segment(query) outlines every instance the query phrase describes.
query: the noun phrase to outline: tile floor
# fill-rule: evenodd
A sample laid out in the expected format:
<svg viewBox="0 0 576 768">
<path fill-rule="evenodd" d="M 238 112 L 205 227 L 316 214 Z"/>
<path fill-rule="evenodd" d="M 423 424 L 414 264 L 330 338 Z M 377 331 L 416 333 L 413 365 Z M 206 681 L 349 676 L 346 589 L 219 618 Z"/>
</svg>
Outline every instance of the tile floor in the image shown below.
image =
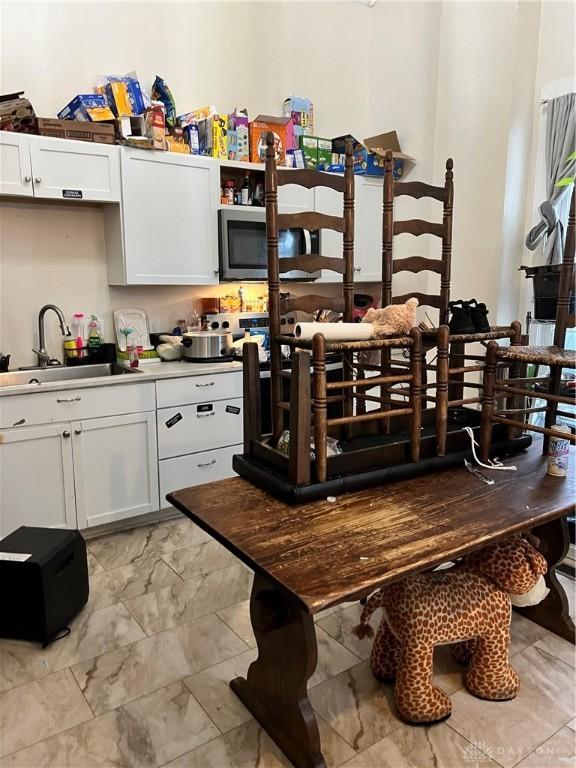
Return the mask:
<svg viewBox="0 0 576 768">
<path fill-rule="evenodd" d="M 11 641 L 0 641 L 0 766 L 67 768 L 278 768 L 290 765 L 229 689 L 228 680 L 244 673 L 257 654 L 248 614 L 251 573 L 212 539 L 185 519 L 103 537 L 89 543 L 91 594 L 88 605 L 74 621 L 71 635 L 43 651 L 36 645 Z M 403 725 L 394 714 L 391 688 L 379 685 L 369 670 L 370 640 L 359 641 L 351 632 L 359 617 L 358 606 L 352 604 L 322 613 L 317 621 L 319 664 L 310 682 L 310 699 L 316 712 L 328 767 L 358 768 L 561 768 L 575 765 L 574 647 L 521 617 L 513 618 L 513 662 L 523 681 L 517 700 L 499 703 L 481 701 L 469 695 L 462 686 L 461 672 L 445 647 L 437 650 L 435 680 L 452 696 L 453 714 L 447 722 L 425 729 Z M 574 597 L 574 583 L 564 580 L 572 601 Z"/>
</svg>

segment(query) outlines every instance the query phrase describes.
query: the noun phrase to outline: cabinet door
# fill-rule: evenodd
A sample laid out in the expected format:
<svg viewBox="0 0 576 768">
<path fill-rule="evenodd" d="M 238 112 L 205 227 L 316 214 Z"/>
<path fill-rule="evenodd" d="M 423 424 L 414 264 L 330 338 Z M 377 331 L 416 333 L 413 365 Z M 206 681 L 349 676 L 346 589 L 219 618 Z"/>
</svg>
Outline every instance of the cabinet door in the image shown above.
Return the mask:
<svg viewBox="0 0 576 768">
<path fill-rule="evenodd" d="M 154 412 L 148 412 L 74 422 L 72 424 L 75 487 L 78 513 L 78 527 L 83 528 L 111 522 L 158 510 L 158 470 Z"/>
<path fill-rule="evenodd" d="M 122 175 L 125 284 L 218 284 L 217 200 L 219 187 L 217 164 L 209 159 L 174 154 L 124 150 L 121 161 Z"/>
<path fill-rule="evenodd" d="M 30 158 L 30 139 L 29 135 L 0 130 L 0 194 L 24 196 L 29 197 L 33 196 L 32 174 Z"/>
<path fill-rule="evenodd" d="M 355 282 L 381 282 L 382 214 L 383 193 L 382 180 L 355 177 L 355 211 L 354 244 Z M 343 198 L 341 194 L 331 189 L 322 187 L 315 190 L 315 210 L 335 216 L 343 216 Z M 322 230 L 320 249 L 322 255 L 342 257 L 343 235 L 330 230 Z M 323 270 L 320 282 L 342 282 L 341 274 Z"/>
<path fill-rule="evenodd" d="M 356 181 L 355 210 L 355 274 L 354 278 L 356 282 L 380 282 L 382 278 L 382 258 L 383 184 L 382 179 L 362 178 Z"/>
<path fill-rule="evenodd" d="M 61 423 L 37 427 L 8 429 L 2 432 L 0 442 L 0 537 L 4 537 L 22 525 L 56 528 L 76 528 L 76 514 L 70 424 Z"/>
<path fill-rule="evenodd" d="M 118 202 L 120 198 L 120 182 L 119 147 L 91 142 L 66 140 L 48 137 L 36 136 L 31 138 L 30 149 L 35 197 L 51 199 L 64 199 L 74 201 Z"/>
</svg>

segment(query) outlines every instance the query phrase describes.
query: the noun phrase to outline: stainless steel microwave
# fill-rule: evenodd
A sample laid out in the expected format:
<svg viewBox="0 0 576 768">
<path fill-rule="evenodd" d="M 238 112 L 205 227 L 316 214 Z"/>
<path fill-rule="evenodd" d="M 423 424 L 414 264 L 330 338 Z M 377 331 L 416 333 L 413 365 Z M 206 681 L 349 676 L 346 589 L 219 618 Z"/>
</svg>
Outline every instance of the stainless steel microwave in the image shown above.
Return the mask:
<svg viewBox="0 0 576 768">
<path fill-rule="evenodd" d="M 236 207 L 229 209 L 224 208 L 219 211 L 219 263 L 221 280 L 267 280 L 266 232 L 265 209 L 246 206 L 246 210 Z M 319 231 L 312 232 L 298 227 L 279 231 L 279 259 L 305 254 L 319 253 Z M 281 274 L 281 280 L 313 280 L 320 277 L 320 272 L 309 273 L 298 270 Z"/>
</svg>

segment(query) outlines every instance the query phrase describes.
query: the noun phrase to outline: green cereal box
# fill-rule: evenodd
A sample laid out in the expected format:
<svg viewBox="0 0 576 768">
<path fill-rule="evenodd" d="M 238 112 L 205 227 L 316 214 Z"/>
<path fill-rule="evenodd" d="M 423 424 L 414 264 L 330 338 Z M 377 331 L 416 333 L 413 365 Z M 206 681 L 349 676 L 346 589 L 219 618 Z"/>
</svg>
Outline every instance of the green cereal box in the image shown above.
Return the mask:
<svg viewBox="0 0 576 768">
<path fill-rule="evenodd" d="M 332 139 L 317 138 L 317 167 L 325 168 L 332 163 Z"/>
<path fill-rule="evenodd" d="M 316 137 L 304 135 L 300 135 L 299 140 L 300 148 L 303 154 L 307 168 L 316 168 L 318 163 L 318 141 Z"/>
</svg>

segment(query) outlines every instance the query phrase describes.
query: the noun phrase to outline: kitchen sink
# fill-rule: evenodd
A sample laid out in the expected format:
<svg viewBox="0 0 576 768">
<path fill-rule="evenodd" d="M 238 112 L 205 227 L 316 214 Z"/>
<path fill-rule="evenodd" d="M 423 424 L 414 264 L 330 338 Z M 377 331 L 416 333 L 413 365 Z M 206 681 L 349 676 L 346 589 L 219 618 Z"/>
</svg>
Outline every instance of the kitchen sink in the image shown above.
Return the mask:
<svg viewBox="0 0 576 768">
<path fill-rule="evenodd" d="M 4 372 L 0 374 L 0 387 L 17 386 L 31 384 L 42 385 L 40 384 L 68 381 L 74 381 L 83 379 L 137 373 L 135 369 L 128 369 L 113 363 L 106 363 L 71 367 L 60 366 Z"/>
</svg>

